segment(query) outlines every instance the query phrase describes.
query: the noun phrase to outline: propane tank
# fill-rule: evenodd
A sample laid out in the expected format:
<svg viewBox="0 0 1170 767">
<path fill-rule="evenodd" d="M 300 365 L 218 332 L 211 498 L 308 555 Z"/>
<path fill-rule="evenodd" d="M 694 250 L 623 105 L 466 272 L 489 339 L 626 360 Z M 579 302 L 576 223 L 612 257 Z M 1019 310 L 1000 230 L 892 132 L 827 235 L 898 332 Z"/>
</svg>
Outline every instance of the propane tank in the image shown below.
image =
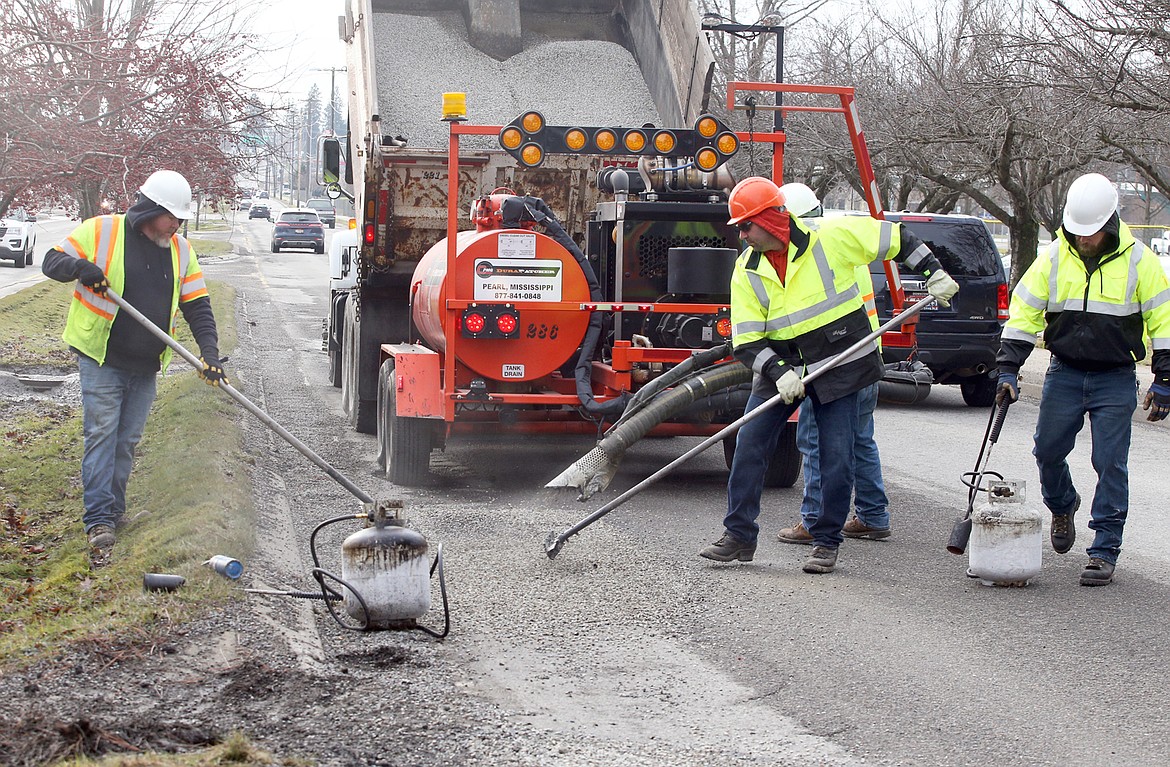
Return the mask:
<svg viewBox="0 0 1170 767">
<path fill-rule="evenodd" d="M 463 231 L 457 234 L 454 274 L 447 274 L 447 239 L 440 240 L 420 259 L 412 278 L 412 318 L 416 328 L 433 350 L 446 352 L 447 299 L 455 295 L 474 301 L 537 302 L 590 302 L 589 282 L 573 255 L 551 238 L 536 231 L 518 230 Z M 455 354 L 468 368 L 493 381 L 532 381 L 557 370 L 577 352 L 587 329 L 591 313 L 577 308 L 531 308 L 531 303 L 519 312 L 514 337 L 493 337 L 489 332 L 473 338 L 456 333 Z"/>
<path fill-rule="evenodd" d="M 987 499 L 973 511 L 971 536 L 968 549 L 970 574 L 981 579 L 982 584 L 990 586 L 1025 586 L 1028 580 L 1041 572 L 1042 536 L 1042 514 L 1025 503 L 1025 483 L 992 481 L 988 484 Z"/>
<path fill-rule="evenodd" d="M 342 578 L 352 589 L 344 589 L 344 607 L 349 615 L 371 629 L 390 629 L 413 628 L 416 620 L 429 610 L 431 589 L 429 579 L 428 547 L 425 537 L 407 526 L 401 515 L 401 501 L 375 503 L 370 526 L 349 536 L 342 544 Z M 394 511 L 393 517 L 385 515 L 388 508 Z M 355 590 L 365 604 L 365 610 L 355 594 Z"/>
</svg>

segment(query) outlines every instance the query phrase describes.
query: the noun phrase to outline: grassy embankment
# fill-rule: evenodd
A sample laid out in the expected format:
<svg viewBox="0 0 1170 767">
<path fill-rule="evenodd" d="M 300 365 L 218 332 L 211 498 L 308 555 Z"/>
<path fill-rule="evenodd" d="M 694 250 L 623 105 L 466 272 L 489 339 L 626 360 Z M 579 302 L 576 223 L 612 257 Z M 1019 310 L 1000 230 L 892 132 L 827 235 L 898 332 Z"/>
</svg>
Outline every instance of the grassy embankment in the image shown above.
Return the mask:
<svg viewBox="0 0 1170 767">
<path fill-rule="evenodd" d="M 0 401 L 0 550 L 0 668 L 41 661 L 81 643 L 119 656 L 148 652 L 155 641 L 192 614 L 231 597 L 230 582 L 200 564 L 213 554 L 229 554 L 246 561 L 253 528 L 250 486 L 231 399 L 203 384 L 177 354 L 167 375 L 160 379 L 157 398 L 138 453 L 128 493 L 128 518 L 141 511 L 151 512 L 120 531 L 109 563 L 95 568 L 81 524 L 82 496 L 80 473 L 82 442 L 80 405 L 34 400 Z M 72 285 L 47 281 L 0 300 L 0 369 L 12 372 L 76 369 L 73 357 L 60 340 Z M 236 341 L 233 291 L 223 284 L 211 284 L 222 350 L 232 350 Z M 142 579 L 145 572 L 173 572 L 188 578 L 184 588 L 168 594 L 143 592 Z M 197 349 L 183 322 L 179 339 L 187 348 Z M 206 241 L 194 243 L 205 254 L 215 249 Z"/>
</svg>

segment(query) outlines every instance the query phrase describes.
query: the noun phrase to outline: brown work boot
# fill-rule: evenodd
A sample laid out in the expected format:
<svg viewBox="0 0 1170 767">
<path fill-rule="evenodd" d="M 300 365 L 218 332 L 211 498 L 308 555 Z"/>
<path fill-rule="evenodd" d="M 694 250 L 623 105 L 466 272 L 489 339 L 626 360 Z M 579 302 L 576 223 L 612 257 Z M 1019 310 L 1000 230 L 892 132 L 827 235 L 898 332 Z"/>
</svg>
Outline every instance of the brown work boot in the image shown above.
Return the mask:
<svg viewBox="0 0 1170 767">
<path fill-rule="evenodd" d="M 801 521 L 792 527 L 782 529 L 777 535 L 777 539 L 781 542 L 792 544 L 811 545 L 813 541 L 813 538 Z"/>
<path fill-rule="evenodd" d="M 891 531 L 889 526 L 882 528 L 869 526 L 863 522 L 855 515 L 843 527 L 842 534 L 846 537 L 861 539 L 881 540 L 890 537 Z"/>
</svg>

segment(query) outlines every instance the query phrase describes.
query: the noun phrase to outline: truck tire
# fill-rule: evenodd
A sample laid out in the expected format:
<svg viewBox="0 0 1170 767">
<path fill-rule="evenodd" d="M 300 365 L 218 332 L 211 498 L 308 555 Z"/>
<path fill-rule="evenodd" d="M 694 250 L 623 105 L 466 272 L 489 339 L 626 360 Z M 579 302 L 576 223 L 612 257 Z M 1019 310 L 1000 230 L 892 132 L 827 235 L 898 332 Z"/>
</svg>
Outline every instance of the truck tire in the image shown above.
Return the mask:
<svg viewBox="0 0 1170 767">
<path fill-rule="evenodd" d="M 986 376 L 980 376 L 976 378 L 964 380 L 960 384 L 961 393 L 966 404 L 972 407 L 990 407 L 994 404 L 997 385 L 997 380 Z"/>
<path fill-rule="evenodd" d="M 14 260 L 14 266 L 21 269 L 25 268 L 26 264 L 26 256 L 22 253 L 16 256 Z"/>
<path fill-rule="evenodd" d="M 373 367 L 374 376 L 368 398 L 362 399 L 359 376 L 361 371 L 361 356 L 359 346 L 361 342 L 361 325 L 357 317 L 356 302 L 348 301 L 345 308 L 343 330 L 341 383 L 342 405 L 351 427 L 360 433 L 375 434 L 377 429 L 376 376 L 379 368 Z M 367 354 L 377 355 L 376 349 Z M 367 358 L 376 361 L 376 356 L 371 356 Z"/>
<path fill-rule="evenodd" d="M 352 420 L 355 400 L 357 399 L 357 383 L 356 324 L 357 320 L 353 315 L 353 302 L 347 302 L 343 315 L 342 323 L 343 333 L 340 349 L 340 384 L 343 413 Z"/>
<path fill-rule="evenodd" d="M 390 301 L 385 294 L 367 292 L 362 295 L 359 317 L 357 296 L 352 294 L 345 307 L 344 340 L 342 348 L 350 353 L 349 361 L 343 360 L 343 391 L 348 385 L 350 394 L 346 411 L 352 428 L 361 433 L 373 435 L 377 433 L 377 399 L 378 375 L 382 361 L 381 348 L 385 343 L 400 343 L 406 338 L 409 316 L 409 303 L 405 301 Z M 397 331 L 396 314 L 405 316 L 402 333 Z"/>
<path fill-rule="evenodd" d="M 336 388 L 340 388 L 342 383 L 341 376 L 341 349 L 331 349 L 327 352 L 328 356 L 328 378 L 330 385 Z"/>
<path fill-rule="evenodd" d="M 800 475 L 803 458 L 797 447 L 795 423 L 788 422 L 785 426 L 764 476 L 764 487 L 788 488 L 793 486 Z M 723 446 L 726 467 L 730 470 L 734 458 L 736 434 L 723 438 Z"/>
<path fill-rule="evenodd" d="M 402 486 L 415 486 L 425 481 L 429 474 L 429 458 L 431 450 L 431 430 L 427 419 L 398 416 L 396 412 L 396 391 L 393 359 L 388 359 L 382 365 L 379 372 L 377 432 L 379 465 L 384 469 L 386 478 L 395 484 Z"/>
<path fill-rule="evenodd" d="M 329 362 L 329 383 L 334 387 L 339 389 L 342 385 L 342 347 L 346 339 L 344 322 L 346 305 L 348 304 L 348 296 L 342 294 L 333 298 L 330 308 L 330 316 L 326 330 L 326 343 Z M 339 336 L 335 342 L 334 335 Z"/>
</svg>

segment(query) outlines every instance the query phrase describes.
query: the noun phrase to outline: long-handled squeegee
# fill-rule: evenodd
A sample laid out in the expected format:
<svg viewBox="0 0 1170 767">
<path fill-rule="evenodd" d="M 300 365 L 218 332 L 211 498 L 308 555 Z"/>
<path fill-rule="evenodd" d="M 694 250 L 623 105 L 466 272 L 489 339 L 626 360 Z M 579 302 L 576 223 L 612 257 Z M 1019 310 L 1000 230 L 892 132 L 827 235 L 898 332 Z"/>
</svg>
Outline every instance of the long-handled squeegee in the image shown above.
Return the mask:
<svg viewBox="0 0 1170 767">
<path fill-rule="evenodd" d="M 218 386 L 238 403 L 250 412 L 356 497 L 364 503 L 373 504 L 375 500 L 363 491 L 315 452 L 285 429 L 266 413 L 228 383 L 224 382 Z M 182 357 L 197 370 L 202 370 L 204 366 L 200 359 L 180 344 L 114 291 L 107 288 L 106 296 Z"/>
<path fill-rule="evenodd" d="M 775 395 L 756 408 L 708 438 L 562 533 L 550 532 L 546 540 L 546 554 L 550 559 L 555 558 L 568 539 L 607 514 L 667 474 L 678 466 L 735 431 L 743 425 L 783 401 Z M 897 327 L 937 299 L 928 295 L 909 307 L 845 350 L 831 359 L 823 366 L 803 377 L 802 381 L 806 386 L 826 372 L 841 364 L 887 331 Z M 794 409 L 799 405 L 792 403 L 787 406 Z"/>
</svg>

